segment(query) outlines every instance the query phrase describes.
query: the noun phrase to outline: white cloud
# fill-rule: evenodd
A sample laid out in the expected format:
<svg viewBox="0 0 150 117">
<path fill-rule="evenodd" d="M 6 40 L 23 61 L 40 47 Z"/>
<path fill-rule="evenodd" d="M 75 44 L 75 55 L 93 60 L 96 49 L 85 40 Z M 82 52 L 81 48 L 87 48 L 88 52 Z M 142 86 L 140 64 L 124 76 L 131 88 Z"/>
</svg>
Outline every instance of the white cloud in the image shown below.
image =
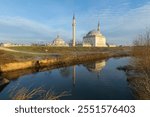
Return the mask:
<svg viewBox="0 0 150 117">
<path fill-rule="evenodd" d="M 22 43 L 29 42 L 35 42 L 43 40 L 44 41 L 51 41 L 58 32 L 59 28 L 58 30 L 54 30 L 49 27 L 48 26 L 38 22 L 24 18 L 20 17 L 0 17 L 0 40 L 3 41 L 9 41 Z"/>
<path fill-rule="evenodd" d="M 131 10 L 125 13 L 119 14 L 119 16 L 114 16 L 110 12 L 106 18 L 110 18 L 112 20 L 107 22 L 107 19 L 106 22 L 103 24 L 107 27 L 104 27 L 104 32 L 105 30 L 107 37 L 108 35 L 108 40 L 112 42 L 115 41 L 116 44 L 118 39 L 119 44 L 125 44 L 130 43 L 130 45 L 137 36 L 138 35 L 146 30 L 146 28 L 150 28 L 150 3 L 149 3 L 145 5 L 135 9 L 131 9 Z"/>
</svg>

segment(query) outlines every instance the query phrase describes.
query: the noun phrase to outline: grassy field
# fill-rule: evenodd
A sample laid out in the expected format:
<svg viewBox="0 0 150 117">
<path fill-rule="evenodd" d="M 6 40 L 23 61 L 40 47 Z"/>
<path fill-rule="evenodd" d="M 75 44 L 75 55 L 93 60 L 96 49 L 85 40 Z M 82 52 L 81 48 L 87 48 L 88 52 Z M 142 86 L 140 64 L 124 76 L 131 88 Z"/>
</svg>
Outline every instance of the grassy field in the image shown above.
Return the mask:
<svg viewBox="0 0 150 117">
<path fill-rule="evenodd" d="M 56 47 L 40 46 L 24 46 L 20 47 L 8 47 L 11 49 L 23 51 L 36 52 L 46 52 L 46 49 L 48 53 L 60 53 L 65 54 L 75 52 L 99 52 L 112 51 L 116 51 L 120 50 L 125 51 L 123 50 L 128 50 L 131 48 L 129 47 L 117 47 L 113 48 L 103 47 L 104 48 L 96 47 Z"/>
<path fill-rule="evenodd" d="M 19 47 L 9 47 L 9 49 L 11 49 L 19 51 L 33 52 L 44 53 L 58 53 L 62 55 L 60 56 L 67 56 L 78 55 L 82 54 L 83 55 L 96 53 L 99 54 L 103 53 L 116 54 L 118 53 L 119 54 L 129 53 L 131 49 L 130 47 L 119 47 L 111 48 L 107 48 L 87 47 L 86 48 L 80 47 L 54 47 L 38 46 L 21 46 Z M 0 64 L 11 63 L 11 62 L 24 61 L 38 59 L 42 59 L 54 57 L 55 56 L 47 55 L 30 54 L 24 53 L 11 52 L 0 50 Z"/>
<path fill-rule="evenodd" d="M 16 57 L 12 54 L 14 53 L 3 51 L 4 50 L 0 50 L 0 64 L 7 63 L 8 62 L 17 61 Z"/>
<path fill-rule="evenodd" d="M 14 62 L 24 61 L 40 58 L 44 58 L 49 57 L 51 56 L 41 55 L 27 54 L 20 53 L 14 52 L 10 52 L 2 50 L 0 50 L 0 66 L 2 64 Z"/>
</svg>

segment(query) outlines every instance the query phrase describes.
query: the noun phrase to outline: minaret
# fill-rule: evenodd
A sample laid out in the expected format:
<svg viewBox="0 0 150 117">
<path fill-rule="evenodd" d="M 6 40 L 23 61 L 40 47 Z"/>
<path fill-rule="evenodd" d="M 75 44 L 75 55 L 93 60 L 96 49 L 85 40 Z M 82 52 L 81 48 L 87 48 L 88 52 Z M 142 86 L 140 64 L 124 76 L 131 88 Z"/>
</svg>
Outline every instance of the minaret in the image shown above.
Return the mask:
<svg viewBox="0 0 150 117">
<path fill-rule="evenodd" d="M 97 31 L 101 32 L 100 31 L 100 22 L 98 20 L 98 26 Z"/>
<path fill-rule="evenodd" d="M 72 46 L 75 47 L 76 45 L 76 23 L 75 16 L 73 14 L 72 27 Z"/>
<path fill-rule="evenodd" d="M 73 69 L 73 86 L 75 86 L 76 80 L 76 66 L 74 64 Z"/>
</svg>

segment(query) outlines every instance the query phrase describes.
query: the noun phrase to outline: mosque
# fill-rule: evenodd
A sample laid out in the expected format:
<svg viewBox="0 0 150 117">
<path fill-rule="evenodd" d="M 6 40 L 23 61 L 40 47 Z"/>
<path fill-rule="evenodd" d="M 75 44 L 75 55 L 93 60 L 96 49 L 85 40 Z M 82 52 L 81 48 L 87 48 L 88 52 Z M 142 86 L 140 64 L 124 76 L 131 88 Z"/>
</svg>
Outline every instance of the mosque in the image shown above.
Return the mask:
<svg viewBox="0 0 150 117">
<path fill-rule="evenodd" d="M 100 24 L 98 21 L 98 25 L 97 30 L 93 30 L 87 33 L 86 36 L 83 37 L 83 47 L 107 47 L 106 42 L 106 38 L 101 34 L 100 29 Z"/>
<path fill-rule="evenodd" d="M 85 47 L 107 47 L 106 42 L 106 38 L 101 34 L 100 29 L 100 22 L 98 22 L 98 25 L 97 30 L 93 30 L 89 32 L 83 37 L 83 41 L 82 46 Z M 60 46 L 65 47 L 63 46 L 68 47 L 69 47 L 69 44 L 68 44 L 58 35 L 53 41 L 51 44 L 51 46 L 55 46 L 60 47 Z M 76 21 L 75 16 L 73 16 L 72 25 L 72 39 L 71 46 L 74 47 L 76 46 Z"/>
<path fill-rule="evenodd" d="M 64 47 L 69 47 L 69 46 L 58 34 L 57 36 L 53 41 L 51 45 L 52 46 L 54 46 L 61 47 L 59 46 Z"/>
</svg>

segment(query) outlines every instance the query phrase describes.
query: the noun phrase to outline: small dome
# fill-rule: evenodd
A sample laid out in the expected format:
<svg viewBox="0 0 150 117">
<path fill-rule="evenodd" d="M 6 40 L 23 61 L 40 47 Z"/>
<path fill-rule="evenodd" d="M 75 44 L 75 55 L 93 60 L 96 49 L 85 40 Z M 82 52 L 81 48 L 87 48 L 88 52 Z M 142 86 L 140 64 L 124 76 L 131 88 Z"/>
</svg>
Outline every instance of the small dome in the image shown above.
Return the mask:
<svg viewBox="0 0 150 117">
<path fill-rule="evenodd" d="M 58 34 L 57 36 L 54 40 L 52 44 L 53 45 L 64 45 L 65 43 L 65 41 L 61 38 L 60 37 Z"/>
<path fill-rule="evenodd" d="M 56 41 L 64 42 L 65 41 L 61 38 L 60 37 L 58 34 L 57 37 L 53 40 Z"/>
<path fill-rule="evenodd" d="M 57 36 L 53 41 L 51 45 L 56 46 L 68 46 L 68 44 L 66 44 L 64 40 L 61 38 L 60 37 L 58 34 Z"/>
</svg>

